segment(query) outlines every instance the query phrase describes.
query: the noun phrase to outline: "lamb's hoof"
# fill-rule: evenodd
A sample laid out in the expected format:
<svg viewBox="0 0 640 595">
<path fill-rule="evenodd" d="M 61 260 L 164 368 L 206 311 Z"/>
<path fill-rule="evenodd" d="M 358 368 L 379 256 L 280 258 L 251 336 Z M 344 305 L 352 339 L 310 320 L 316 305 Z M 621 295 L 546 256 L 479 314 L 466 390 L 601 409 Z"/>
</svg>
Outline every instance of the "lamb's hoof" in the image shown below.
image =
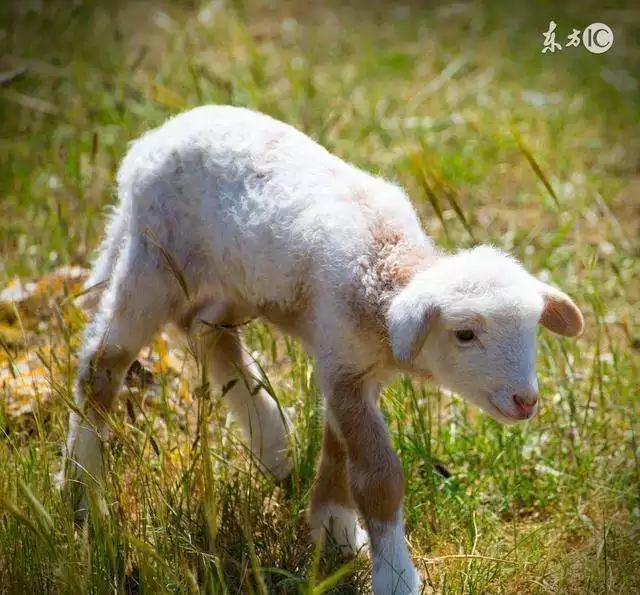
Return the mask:
<svg viewBox="0 0 640 595">
<path fill-rule="evenodd" d="M 319 512 L 315 513 L 312 519 L 312 535 L 317 542 L 322 532 L 326 532 L 330 544 L 336 547 L 343 558 L 351 558 L 361 553 L 366 553 L 370 547 L 367 532 L 360 526 L 355 510 L 349 509 L 336 504 L 331 504 Z"/>
<path fill-rule="evenodd" d="M 368 536 L 365 530 L 357 523 L 356 524 L 353 533 L 341 542 L 335 542 L 339 550 L 342 557 L 348 559 L 367 552 L 369 551 L 369 545 Z"/>
<path fill-rule="evenodd" d="M 284 456 L 274 457 L 269 460 L 263 460 L 262 463 L 269 474 L 274 477 L 276 481 L 283 481 L 290 477 L 292 473 L 292 466 L 286 453 Z"/>
</svg>

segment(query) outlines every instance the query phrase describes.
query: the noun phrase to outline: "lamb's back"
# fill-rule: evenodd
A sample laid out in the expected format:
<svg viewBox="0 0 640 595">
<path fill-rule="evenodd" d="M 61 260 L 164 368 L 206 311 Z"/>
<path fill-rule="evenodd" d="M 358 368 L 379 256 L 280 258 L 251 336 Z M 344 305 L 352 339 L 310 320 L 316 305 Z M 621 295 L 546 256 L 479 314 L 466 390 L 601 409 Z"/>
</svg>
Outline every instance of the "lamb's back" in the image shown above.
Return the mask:
<svg viewBox="0 0 640 595">
<path fill-rule="evenodd" d="M 301 279 L 324 277 L 328 283 L 340 283 L 354 255 L 366 251 L 367 231 L 375 220 L 387 219 L 407 228 L 419 239 L 419 225 L 412 208 L 402 191 L 342 161 L 295 128 L 252 110 L 227 106 L 204 106 L 182 114 L 143 136 L 133 144 L 121 167 L 119 181 L 122 207 L 131 209 L 132 221 L 149 228 L 174 256 L 179 265 L 193 269 L 195 278 L 236 286 L 234 291 L 275 301 L 299 289 Z"/>
</svg>

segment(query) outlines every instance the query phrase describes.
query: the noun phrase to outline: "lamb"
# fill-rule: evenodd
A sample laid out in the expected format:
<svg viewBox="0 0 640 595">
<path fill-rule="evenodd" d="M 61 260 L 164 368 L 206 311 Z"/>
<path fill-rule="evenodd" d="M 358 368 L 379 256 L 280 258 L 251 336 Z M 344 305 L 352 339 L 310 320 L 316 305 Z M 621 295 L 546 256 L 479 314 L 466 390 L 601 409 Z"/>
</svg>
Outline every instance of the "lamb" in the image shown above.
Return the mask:
<svg viewBox="0 0 640 595">
<path fill-rule="evenodd" d="M 246 356 L 236 324 L 260 316 L 300 339 L 315 359 L 326 410 L 322 450 L 308 517 L 315 537 L 327 530 L 345 551 L 356 552 L 367 543 L 373 562 L 373 590 L 376 595 L 417 593 L 421 584 L 404 541 L 402 508 L 404 479 L 379 408 L 380 389 L 397 371 L 418 374 L 460 394 L 503 423 L 515 423 L 535 416 L 538 392 L 535 369 L 535 336 L 538 322 L 556 334 L 575 337 L 583 330 L 583 314 L 565 293 L 532 277 L 515 259 L 488 245 L 448 255 L 438 250 L 422 228 L 408 197 L 398 186 L 350 166 L 289 125 L 248 109 L 225 106 L 203 106 L 177 116 L 133 143 L 118 173 L 119 203 L 110 220 L 103 245 L 88 285 L 103 287 L 83 340 L 76 389 L 78 411 L 71 413 L 65 465 L 66 482 L 100 483 L 103 471 L 100 443 L 107 438 L 103 419 L 117 395 L 126 372 L 140 350 L 165 324 L 172 323 L 198 344 L 198 354 L 217 386 L 242 376 L 225 397 L 262 467 L 281 479 L 290 473 L 286 447 L 290 422 L 261 385 L 255 364 Z M 366 533 L 358 524 L 358 513 L 364 519 Z"/>
</svg>

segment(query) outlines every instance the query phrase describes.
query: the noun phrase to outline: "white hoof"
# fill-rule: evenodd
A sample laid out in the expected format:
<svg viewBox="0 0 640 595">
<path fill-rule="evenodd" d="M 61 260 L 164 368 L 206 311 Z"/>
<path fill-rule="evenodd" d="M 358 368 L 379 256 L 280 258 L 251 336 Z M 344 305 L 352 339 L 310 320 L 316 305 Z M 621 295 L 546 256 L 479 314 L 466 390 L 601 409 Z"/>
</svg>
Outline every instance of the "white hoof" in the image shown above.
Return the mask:
<svg viewBox="0 0 640 595">
<path fill-rule="evenodd" d="M 412 563 L 405 544 L 402 519 L 402 515 L 398 513 L 398 521 L 389 523 L 372 522 L 372 529 L 376 536 L 376 548 L 372 555 L 373 569 L 372 583 L 374 595 L 419 595 L 421 588 L 421 582 L 418 574 Z"/>
<path fill-rule="evenodd" d="M 338 546 L 343 556 L 349 557 L 368 550 L 368 537 L 366 532 L 361 528 L 355 511 L 336 504 L 330 504 L 314 515 L 312 522 L 312 534 L 315 541 L 319 540 L 322 532 L 326 531 L 334 544 Z"/>
<path fill-rule="evenodd" d="M 417 571 L 410 563 L 401 570 L 399 562 L 396 560 L 393 565 L 385 562 L 374 562 L 373 576 L 372 579 L 374 595 L 419 595 L 421 591 L 421 583 Z"/>
<path fill-rule="evenodd" d="M 283 480 L 290 476 L 292 471 L 292 466 L 289 459 L 287 444 L 279 446 L 267 448 L 265 453 L 258 459 L 266 473 L 272 476 L 279 481 Z"/>
</svg>

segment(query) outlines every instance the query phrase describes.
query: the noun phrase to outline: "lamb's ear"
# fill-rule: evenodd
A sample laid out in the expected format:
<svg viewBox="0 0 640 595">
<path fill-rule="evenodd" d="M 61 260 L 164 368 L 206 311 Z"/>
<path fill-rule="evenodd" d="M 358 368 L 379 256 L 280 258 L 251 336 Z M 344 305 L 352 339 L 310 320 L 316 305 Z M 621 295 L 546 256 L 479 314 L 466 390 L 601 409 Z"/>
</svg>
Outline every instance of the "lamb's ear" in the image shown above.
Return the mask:
<svg viewBox="0 0 640 595">
<path fill-rule="evenodd" d="M 579 335 L 583 332 L 584 326 L 584 321 L 582 313 L 569 296 L 556 288 L 547 284 L 540 282 L 540 291 L 544 301 L 544 305 L 540 321 L 540 323 L 551 331 L 560 335 L 572 337 Z"/>
<path fill-rule="evenodd" d="M 419 352 L 423 346 L 438 310 L 437 300 L 433 297 L 420 292 L 410 284 L 399 292 L 393 299 L 387 314 L 387 325 L 393 353 L 395 357 L 400 363 L 409 364 Z"/>
</svg>

